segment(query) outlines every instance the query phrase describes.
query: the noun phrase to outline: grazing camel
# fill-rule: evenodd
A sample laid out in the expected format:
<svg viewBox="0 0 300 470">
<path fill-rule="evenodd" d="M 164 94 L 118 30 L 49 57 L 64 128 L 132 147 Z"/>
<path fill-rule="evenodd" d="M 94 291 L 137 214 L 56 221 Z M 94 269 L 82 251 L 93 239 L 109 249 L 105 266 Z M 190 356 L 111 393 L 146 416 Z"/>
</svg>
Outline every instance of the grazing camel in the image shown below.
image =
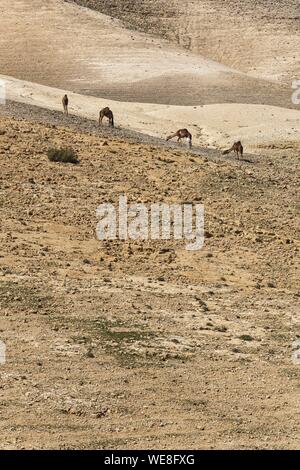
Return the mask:
<svg viewBox="0 0 300 470">
<path fill-rule="evenodd" d="M 239 159 L 239 156 L 243 157 L 243 145 L 242 147 L 241 141 L 236 141 L 230 149 L 226 150 L 221 154 L 225 155 L 228 154 L 233 151 L 234 151 L 238 159 Z"/>
<path fill-rule="evenodd" d="M 108 118 L 109 122 L 109 125 L 112 127 L 114 127 L 114 118 L 113 113 L 110 109 L 109 107 L 106 107 L 102 109 L 99 114 L 99 126 L 101 126 L 104 117 Z"/>
<path fill-rule="evenodd" d="M 189 143 L 189 148 L 193 147 L 192 146 L 192 136 L 190 132 L 186 129 L 180 129 L 175 133 L 169 136 L 168 136 L 166 140 L 168 141 L 173 138 L 176 137 L 178 137 L 178 143 L 181 143 L 183 138 L 184 138 L 188 139 Z"/>
<path fill-rule="evenodd" d="M 67 94 L 65 94 L 62 100 L 63 107 L 64 111 L 64 115 L 65 113 L 68 117 L 68 108 L 69 100 Z"/>
</svg>

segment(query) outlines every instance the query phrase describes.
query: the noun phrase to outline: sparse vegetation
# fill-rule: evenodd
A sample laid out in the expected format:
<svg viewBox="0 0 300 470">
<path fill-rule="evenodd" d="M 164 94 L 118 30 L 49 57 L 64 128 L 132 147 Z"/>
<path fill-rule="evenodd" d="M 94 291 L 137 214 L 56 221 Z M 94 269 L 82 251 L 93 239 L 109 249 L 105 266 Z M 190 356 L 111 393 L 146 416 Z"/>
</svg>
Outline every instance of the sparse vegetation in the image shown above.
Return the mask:
<svg viewBox="0 0 300 470">
<path fill-rule="evenodd" d="M 241 339 L 243 341 L 253 341 L 254 339 L 253 337 L 247 334 L 245 334 L 240 336 L 239 335 L 239 339 Z"/>
<path fill-rule="evenodd" d="M 141 361 L 142 358 L 138 351 L 130 348 L 130 345 L 139 343 L 141 341 L 149 341 L 155 334 L 151 331 L 143 331 L 140 325 L 137 329 L 132 325 L 121 322 L 110 322 L 103 318 L 96 320 L 93 326 L 93 330 L 100 334 L 102 339 L 102 343 L 107 351 L 109 353 L 113 355 L 123 364 L 131 364 L 131 366 L 138 365 Z M 149 364 L 149 359 L 147 361 Z"/>
<path fill-rule="evenodd" d="M 71 147 L 68 147 L 64 148 L 49 148 L 47 152 L 47 155 L 50 161 L 54 162 L 69 163 L 76 164 L 80 163 L 75 152 Z"/>
</svg>

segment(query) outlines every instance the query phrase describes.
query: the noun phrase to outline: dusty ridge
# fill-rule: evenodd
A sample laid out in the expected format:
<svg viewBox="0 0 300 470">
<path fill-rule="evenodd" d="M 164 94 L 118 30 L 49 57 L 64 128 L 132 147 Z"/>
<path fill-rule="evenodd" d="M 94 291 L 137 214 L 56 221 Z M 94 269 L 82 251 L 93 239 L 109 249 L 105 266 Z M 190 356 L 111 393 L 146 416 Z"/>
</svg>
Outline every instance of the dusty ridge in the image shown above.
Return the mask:
<svg viewBox="0 0 300 470">
<path fill-rule="evenodd" d="M 184 127 L 188 127 L 192 133 L 195 145 L 221 148 L 232 144 L 233 140 L 242 139 L 245 146 L 251 151 L 259 151 L 258 147 L 262 145 L 280 145 L 284 142 L 292 144 L 300 140 L 300 112 L 271 106 L 234 104 L 226 104 L 199 106 L 176 106 L 142 103 L 131 103 L 117 102 L 101 98 L 92 97 L 68 92 L 70 100 L 70 113 L 97 121 L 100 108 L 108 105 L 115 112 L 116 125 L 134 131 L 145 133 L 155 137 L 164 138 L 172 132 Z M 6 81 L 7 99 L 54 110 L 62 110 L 61 98 L 66 91 L 0 75 Z"/>
</svg>

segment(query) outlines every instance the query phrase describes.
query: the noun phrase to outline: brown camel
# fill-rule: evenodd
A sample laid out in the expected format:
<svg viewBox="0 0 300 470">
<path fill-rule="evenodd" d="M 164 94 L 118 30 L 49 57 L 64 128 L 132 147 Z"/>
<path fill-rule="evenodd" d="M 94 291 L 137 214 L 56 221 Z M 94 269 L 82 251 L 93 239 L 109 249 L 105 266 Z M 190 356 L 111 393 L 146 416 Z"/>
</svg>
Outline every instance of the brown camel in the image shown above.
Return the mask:
<svg viewBox="0 0 300 470">
<path fill-rule="evenodd" d="M 173 138 L 176 137 L 178 137 L 178 143 L 181 143 L 183 138 L 184 138 L 188 139 L 190 149 L 192 146 L 192 136 L 190 132 L 186 129 L 180 129 L 175 133 L 169 136 L 168 136 L 166 140 L 168 141 Z"/>
<path fill-rule="evenodd" d="M 225 155 L 228 154 L 233 151 L 234 151 L 238 159 L 239 159 L 239 156 L 243 157 L 243 145 L 242 147 L 241 141 L 236 141 L 230 149 L 226 150 L 221 154 Z"/>
<path fill-rule="evenodd" d="M 102 108 L 99 114 L 99 126 L 101 126 L 104 117 L 108 118 L 109 122 L 109 125 L 112 127 L 114 127 L 114 118 L 113 113 L 110 109 L 109 107 Z"/>
<path fill-rule="evenodd" d="M 67 94 L 65 94 L 62 100 L 63 107 L 64 111 L 64 114 L 68 115 L 68 108 L 69 100 Z"/>
</svg>

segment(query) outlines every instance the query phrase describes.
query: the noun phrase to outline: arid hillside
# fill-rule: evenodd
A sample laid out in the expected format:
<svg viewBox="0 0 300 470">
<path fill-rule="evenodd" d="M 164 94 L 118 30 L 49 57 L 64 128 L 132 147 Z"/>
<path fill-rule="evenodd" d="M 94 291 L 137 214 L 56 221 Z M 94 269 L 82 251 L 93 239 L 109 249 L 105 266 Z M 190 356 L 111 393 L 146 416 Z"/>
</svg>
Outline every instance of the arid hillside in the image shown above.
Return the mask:
<svg viewBox="0 0 300 470">
<path fill-rule="evenodd" d="M 243 161 L 217 156 L 197 156 L 178 149 L 140 142 L 94 132 L 88 121 L 77 118 L 72 129 L 52 124 L 59 114 L 42 110 L 39 123 L 2 116 L 0 120 L 0 182 L 1 238 L 0 275 L 1 338 L 7 345 L 7 364 L 1 367 L 1 449 L 60 448 L 126 448 L 190 448 L 299 448 L 299 366 L 292 362 L 292 344 L 297 335 L 299 298 L 297 273 L 299 254 L 295 195 L 300 147 L 263 149 L 260 156 L 247 155 Z M 126 192 L 130 202 L 204 202 L 206 214 L 204 250 L 188 253 L 181 242 L 98 241 L 95 235 L 96 209 L 101 202 L 116 202 Z M 74 147 L 80 161 L 78 165 L 54 163 L 47 160 L 46 151 L 50 146 Z M 9 114 L 21 116 L 23 110 L 12 107 Z"/>
<path fill-rule="evenodd" d="M 298 141 L 300 113 L 297 104 L 293 103 L 291 83 L 297 77 L 299 36 L 296 31 L 294 2 L 279 9 L 276 1 L 268 16 L 258 3 L 255 12 L 248 1 L 243 3 L 243 28 L 239 24 L 241 17 L 233 7 L 236 2 L 219 2 L 219 7 L 213 2 L 197 2 L 169 3 L 168 9 L 162 8 L 163 2 L 142 2 L 141 8 L 134 9 L 135 2 L 103 2 L 83 3 L 87 8 L 72 1 L 50 0 L 46 3 L 41 0 L 2 0 L 0 7 L 2 27 L 0 34 L 0 78 L 5 80 L 8 99 L 55 110 L 61 109 L 61 95 L 68 91 L 70 98 L 70 110 L 72 114 L 97 120 L 100 107 L 110 105 L 115 113 L 117 126 L 163 138 L 180 128 L 189 128 L 197 145 L 221 148 L 241 139 L 248 150 L 255 151 L 259 145 L 295 145 Z M 141 14 L 146 21 L 152 14 L 161 20 L 170 34 L 176 28 L 184 34 L 185 29 L 180 26 L 182 21 L 195 22 L 187 27 L 192 39 L 189 48 L 183 47 L 182 41 L 163 37 L 159 25 L 155 34 L 141 22 L 138 32 L 134 25 Z M 219 58 L 210 49 L 220 42 L 223 49 Z M 191 14 L 181 13 L 183 6 Z M 238 34 L 236 28 L 243 31 L 243 35 Z M 278 29 L 269 29 L 270 23 Z M 235 31 L 238 37 L 229 36 Z M 218 18 L 221 13 L 227 17 Z M 268 37 L 262 38 L 262 31 Z"/>
<path fill-rule="evenodd" d="M 120 19 L 128 27 L 144 31 L 151 34 L 161 36 L 194 52 L 244 72 L 254 77 L 275 79 L 290 84 L 292 79 L 298 77 L 300 70 L 299 54 L 300 42 L 300 6 L 298 0 L 277 1 L 271 0 L 204 0 L 200 1 L 188 0 L 126 0 L 121 2 L 108 0 L 74 0 L 77 4 L 98 10 L 103 13 Z"/>
<path fill-rule="evenodd" d="M 0 66 L 0 156 L 0 449 L 300 449 L 299 207 L 300 108 L 292 100 L 291 80 L 300 79 L 299 0 L 252 0 L 204 1 L 180 0 L 0 0 Z M 97 240 L 97 209 L 101 203 L 117 204 L 123 195 L 132 203 L 203 204 L 205 212 L 204 247 L 197 251 L 186 251 L 186 240 Z M 76 164 L 49 161 L 48 152 L 63 147 L 71 148 L 78 160 Z M 192 149 L 166 138 L 185 127 L 192 133 Z M 99 110 L 108 105 L 113 112 L 115 127 L 98 126 Z M 245 147 L 241 159 L 226 151 L 239 139 Z M 69 115 L 62 113 L 62 98 L 66 92 L 69 98 Z"/>
<path fill-rule="evenodd" d="M 299 49 L 299 35 L 294 35 L 293 29 L 281 33 L 284 37 L 279 40 L 280 28 L 270 34 L 267 39 L 260 37 L 256 30 L 251 30 L 247 35 L 244 29 L 242 44 L 223 29 L 224 20 L 213 16 L 203 20 L 208 31 L 202 26 L 202 18 L 206 10 L 189 14 L 172 15 L 166 26 L 171 33 L 177 26 L 183 39 L 179 41 L 167 39 L 133 30 L 131 23 L 124 24 L 127 14 L 126 2 L 117 2 L 119 14 L 113 9 L 114 2 L 96 4 L 105 14 L 61 0 L 2 0 L 0 7 L 2 27 L 0 34 L 0 69 L 2 74 L 25 80 L 80 93 L 105 97 L 124 102 L 146 102 L 190 106 L 217 103 L 229 103 L 264 104 L 292 108 L 291 93 L 291 81 L 297 77 L 298 70 L 297 53 Z M 199 47 L 183 47 L 186 28 Z M 220 40 L 224 49 L 217 55 L 213 49 L 217 48 Z M 180 21 L 192 21 L 196 24 L 180 26 Z M 228 30 L 236 31 L 229 16 Z M 249 34 L 254 36 L 256 42 L 250 43 Z M 204 40 L 198 37 L 200 33 L 208 37 Z M 235 32 L 239 39 L 241 33 Z M 123 17 L 123 23 L 118 20 Z M 287 41 L 289 45 L 285 52 Z"/>
</svg>

